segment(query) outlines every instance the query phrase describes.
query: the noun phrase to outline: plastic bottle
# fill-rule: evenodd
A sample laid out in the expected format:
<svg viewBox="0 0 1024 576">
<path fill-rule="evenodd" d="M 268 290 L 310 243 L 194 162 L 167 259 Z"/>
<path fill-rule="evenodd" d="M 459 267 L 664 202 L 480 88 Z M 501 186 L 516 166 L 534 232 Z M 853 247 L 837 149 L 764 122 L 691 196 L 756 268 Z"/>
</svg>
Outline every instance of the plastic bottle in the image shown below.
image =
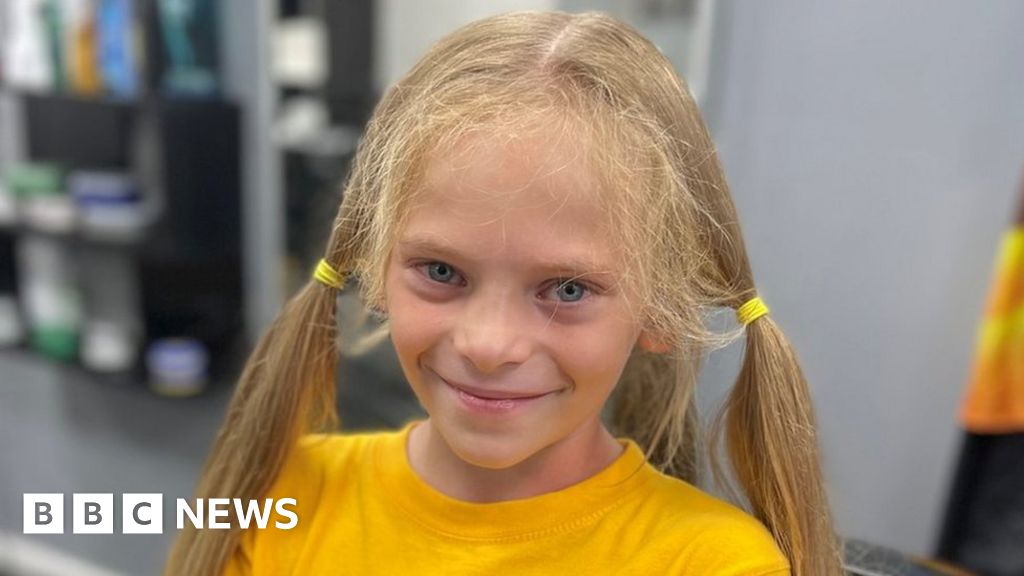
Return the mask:
<svg viewBox="0 0 1024 576">
<path fill-rule="evenodd" d="M 12 86 L 24 89 L 41 91 L 52 90 L 54 86 L 54 66 L 47 52 L 46 28 L 40 17 L 46 5 L 47 0 L 18 0 L 0 4 L 7 12 L 5 20 L 8 36 L 3 49 L 5 81 Z"/>
<path fill-rule="evenodd" d="M 75 261 L 68 252 L 68 247 L 56 238 L 29 233 L 22 236 L 17 245 L 19 264 L 18 272 L 24 297 L 23 302 L 32 347 L 45 355 L 61 360 L 71 360 L 76 356 L 81 322 L 81 295 L 78 287 Z"/>
<path fill-rule="evenodd" d="M 132 256 L 117 246 L 96 246 L 83 250 L 81 255 L 82 267 L 80 273 L 84 296 L 85 318 L 83 323 L 80 356 L 83 365 L 93 371 L 106 373 L 131 371 L 138 357 L 143 330 L 141 316 L 140 291 L 136 268 Z"/>
</svg>

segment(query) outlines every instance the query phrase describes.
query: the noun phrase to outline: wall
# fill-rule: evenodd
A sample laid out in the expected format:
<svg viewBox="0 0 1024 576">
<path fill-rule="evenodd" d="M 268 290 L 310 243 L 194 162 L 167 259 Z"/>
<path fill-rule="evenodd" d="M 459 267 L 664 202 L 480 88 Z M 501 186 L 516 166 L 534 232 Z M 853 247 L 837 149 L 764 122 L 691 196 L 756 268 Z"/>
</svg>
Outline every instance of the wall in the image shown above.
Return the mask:
<svg viewBox="0 0 1024 576">
<path fill-rule="evenodd" d="M 740 1 L 723 4 L 708 112 L 739 209 L 759 288 L 801 355 L 817 404 L 828 477 L 841 532 L 915 552 L 930 552 L 934 546 L 961 434 L 955 420 L 1000 234 L 1012 216 L 1024 155 L 1024 4 L 1010 1 L 978 3 L 916 1 L 906 2 L 809 3 L 789 0 L 768 3 Z M 734 366 L 720 358 L 707 374 L 705 394 L 719 395 Z"/>
<path fill-rule="evenodd" d="M 381 91 L 395 81 L 409 69 L 433 43 L 459 26 L 490 15 L 519 10 L 541 10 L 554 9 L 557 3 L 553 0 L 491 0 L 487 1 L 439 0 L 424 2 L 417 0 L 378 0 L 376 16 L 377 45 L 376 52 L 378 56 L 376 85 Z"/>
</svg>

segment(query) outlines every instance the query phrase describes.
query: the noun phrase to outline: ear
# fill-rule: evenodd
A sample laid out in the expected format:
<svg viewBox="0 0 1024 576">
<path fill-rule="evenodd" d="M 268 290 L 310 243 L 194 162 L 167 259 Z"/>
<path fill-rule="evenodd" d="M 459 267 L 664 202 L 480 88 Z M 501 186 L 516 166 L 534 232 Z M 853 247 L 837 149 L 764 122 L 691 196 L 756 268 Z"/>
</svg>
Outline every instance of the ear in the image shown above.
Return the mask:
<svg viewBox="0 0 1024 576">
<path fill-rule="evenodd" d="M 670 345 L 653 333 L 647 330 L 643 330 L 638 339 L 638 344 L 646 351 L 654 353 L 665 353 L 671 350 Z"/>
</svg>

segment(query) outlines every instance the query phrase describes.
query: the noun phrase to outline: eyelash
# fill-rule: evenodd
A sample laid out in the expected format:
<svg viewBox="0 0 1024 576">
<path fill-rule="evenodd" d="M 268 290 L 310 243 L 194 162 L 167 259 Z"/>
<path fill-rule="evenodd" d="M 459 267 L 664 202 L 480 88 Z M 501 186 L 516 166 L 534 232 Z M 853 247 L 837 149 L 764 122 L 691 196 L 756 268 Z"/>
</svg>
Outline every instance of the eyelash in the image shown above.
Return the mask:
<svg viewBox="0 0 1024 576">
<path fill-rule="evenodd" d="M 584 296 L 575 301 L 557 301 L 558 305 L 575 306 L 580 304 L 594 295 L 600 293 L 600 289 L 586 282 L 570 278 L 556 278 L 548 289 L 552 287 L 560 287 L 565 284 L 570 282 L 578 286 L 584 290 Z M 437 264 L 442 264 L 447 267 L 458 276 L 462 274 L 453 266 L 442 261 L 426 261 L 414 265 L 415 268 L 420 269 Z M 428 271 L 422 274 L 429 282 L 444 285 L 448 283 L 431 278 Z"/>
</svg>

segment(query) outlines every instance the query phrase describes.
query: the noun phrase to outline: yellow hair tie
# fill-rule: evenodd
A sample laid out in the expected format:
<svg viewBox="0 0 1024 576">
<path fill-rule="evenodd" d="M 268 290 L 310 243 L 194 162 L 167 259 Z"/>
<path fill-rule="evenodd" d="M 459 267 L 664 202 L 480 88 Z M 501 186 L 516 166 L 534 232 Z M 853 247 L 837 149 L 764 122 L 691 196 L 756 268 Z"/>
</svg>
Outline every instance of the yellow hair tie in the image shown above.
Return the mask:
<svg viewBox="0 0 1024 576">
<path fill-rule="evenodd" d="M 736 316 L 738 321 L 745 326 L 762 316 L 769 313 L 769 309 L 765 304 L 760 297 L 754 297 L 746 302 L 736 310 Z"/>
<path fill-rule="evenodd" d="M 318 281 L 326 285 L 340 290 L 344 285 L 344 278 L 329 265 L 325 259 L 321 259 L 318 263 L 313 276 Z"/>
</svg>

